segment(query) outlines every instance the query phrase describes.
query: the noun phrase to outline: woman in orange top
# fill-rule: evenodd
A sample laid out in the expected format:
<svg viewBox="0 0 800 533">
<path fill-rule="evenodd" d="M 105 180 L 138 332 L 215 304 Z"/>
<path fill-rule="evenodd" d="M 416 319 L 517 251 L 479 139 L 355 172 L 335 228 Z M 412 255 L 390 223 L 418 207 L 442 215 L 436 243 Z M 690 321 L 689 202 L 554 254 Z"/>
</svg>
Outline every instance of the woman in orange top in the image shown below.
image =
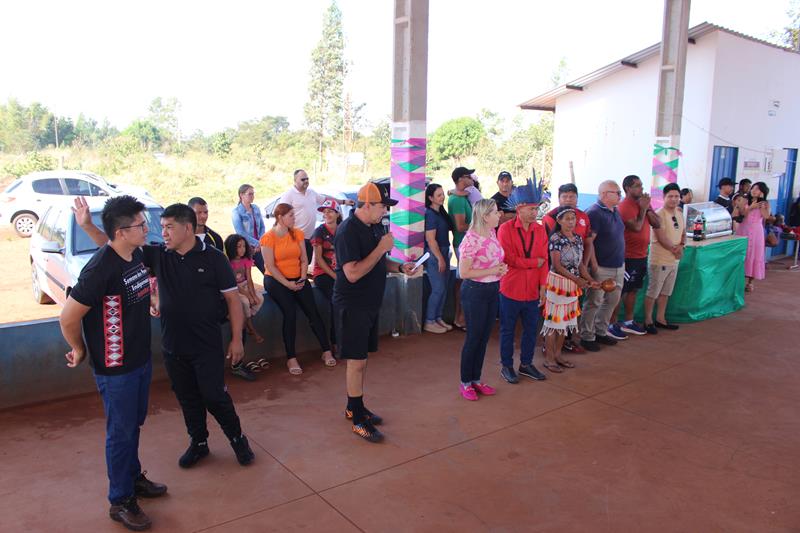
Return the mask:
<svg viewBox="0 0 800 533">
<path fill-rule="evenodd" d="M 324 324 L 316 307 L 312 290 L 307 280 L 308 259 L 305 247 L 303 231 L 294 228 L 295 217 L 291 204 L 279 203 L 274 210 L 275 226 L 260 238 L 260 243 L 265 265 L 264 288 L 282 311 L 283 317 L 282 333 L 287 357 L 287 366 L 291 374 L 298 375 L 303 373 L 295 355 L 296 323 L 296 304 L 299 306 L 308 319 L 312 330 L 317 338 L 323 351 L 322 358 L 327 366 L 336 366 L 336 361 L 333 356 Z"/>
</svg>

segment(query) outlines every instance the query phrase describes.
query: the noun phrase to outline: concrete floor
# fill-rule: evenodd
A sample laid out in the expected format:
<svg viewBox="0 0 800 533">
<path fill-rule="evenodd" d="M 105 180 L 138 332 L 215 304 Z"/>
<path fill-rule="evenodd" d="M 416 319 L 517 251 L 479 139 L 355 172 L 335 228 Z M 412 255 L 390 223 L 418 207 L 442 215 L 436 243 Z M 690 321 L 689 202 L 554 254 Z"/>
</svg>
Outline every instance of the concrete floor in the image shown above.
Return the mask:
<svg viewBox="0 0 800 533">
<path fill-rule="evenodd" d="M 800 274 L 772 264 L 767 277 L 747 299 L 747 307 L 736 314 L 648 337 L 634 338 L 599 353 L 572 357 L 578 368 L 542 381 L 507 385 L 498 375 L 496 338 L 490 343 L 484 378 L 498 388 L 498 395 L 469 404 L 456 391 L 462 333 L 381 339 L 381 351 L 370 359 L 367 406 L 385 417 L 385 443 L 374 446 L 355 437 L 343 417 L 344 365 L 328 370 L 311 354 L 304 358 L 306 374 L 291 378 L 279 364 L 251 383 L 230 379 L 231 392 L 257 457 L 253 465 L 241 468 L 216 424 L 210 420 L 212 455 L 194 469 L 182 470 L 176 464 L 188 441 L 177 404 L 166 383 L 153 384 L 150 413 L 142 433 L 140 456 L 150 478 L 169 484 L 169 496 L 140 502 L 158 531 L 282 531 L 703 531 L 745 532 L 800 531 L 800 363 L 798 337 Z M 98 395 L 0 412 L 0 531 L 125 531 L 107 517 L 103 411 Z"/>
</svg>

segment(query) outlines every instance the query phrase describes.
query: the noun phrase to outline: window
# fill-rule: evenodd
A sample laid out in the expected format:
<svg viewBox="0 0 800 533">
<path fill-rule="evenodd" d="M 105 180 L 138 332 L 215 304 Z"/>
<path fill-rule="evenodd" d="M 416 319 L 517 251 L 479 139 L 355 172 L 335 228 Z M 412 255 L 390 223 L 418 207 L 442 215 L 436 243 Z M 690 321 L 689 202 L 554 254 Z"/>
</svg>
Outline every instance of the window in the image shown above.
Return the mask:
<svg viewBox="0 0 800 533">
<path fill-rule="evenodd" d="M 92 196 L 109 196 L 108 192 L 103 189 L 92 183 L 89 183 L 89 185 L 90 191 Z"/>
<path fill-rule="evenodd" d="M 4 191 L 6 194 L 10 193 L 20 186 L 23 180 L 17 179 Z"/>
<path fill-rule="evenodd" d="M 50 240 L 58 244 L 59 248 L 65 248 L 66 233 L 69 222 L 73 215 L 70 209 L 64 209 L 59 211 L 55 219 L 51 225 L 51 236 Z"/>
<path fill-rule="evenodd" d="M 67 188 L 67 194 L 71 195 L 82 196 L 91 196 L 90 184 L 85 180 L 78 179 L 72 178 L 67 178 L 64 180 Z"/>
<path fill-rule="evenodd" d="M 148 234 L 146 238 L 146 244 L 159 244 L 163 242 L 160 225 L 160 218 L 163 208 L 147 208 L 144 213 L 148 226 Z M 92 240 L 77 224 L 73 224 L 73 233 L 72 246 L 74 255 L 89 253 L 93 253 L 99 248 Z M 92 212 L 92 218 L 93 224 L 102 230 L 101 212 Z M 71 214 L 71 210 L 66 212 Z"/>
<path fill-rule="evenodd" d="M 32 183 L 32 187 L 34 192 L 42 194 L 62 195 L 63 191 L 59 180 L 55 178 L 44 179 L 34 180 Z"/>
<path fill-rule="evenodd" d="M 51 240 L 51 229 L 49 225 L 54 219 L 56 215 L 56 208 L 51 208 L 46 211 L 39 224 L 38 230 L 39 234 L 43 240 L 47 241 Z"/>
</svg>

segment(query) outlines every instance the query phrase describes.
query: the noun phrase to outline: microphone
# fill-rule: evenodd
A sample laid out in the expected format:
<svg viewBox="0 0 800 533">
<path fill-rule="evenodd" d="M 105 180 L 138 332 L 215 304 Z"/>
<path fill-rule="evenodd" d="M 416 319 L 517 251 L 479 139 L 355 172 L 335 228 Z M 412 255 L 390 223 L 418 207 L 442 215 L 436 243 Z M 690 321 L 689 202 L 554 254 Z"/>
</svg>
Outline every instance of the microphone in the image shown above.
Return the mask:
<svg viewBox="0 0 800 533">
<path fill-rule="evenodd" d="M 390 232 L 390 222 L 388 218 L 382 218 L 381 223 L 383 227 L 383 233 L 384 235 Z"/>
</svg>

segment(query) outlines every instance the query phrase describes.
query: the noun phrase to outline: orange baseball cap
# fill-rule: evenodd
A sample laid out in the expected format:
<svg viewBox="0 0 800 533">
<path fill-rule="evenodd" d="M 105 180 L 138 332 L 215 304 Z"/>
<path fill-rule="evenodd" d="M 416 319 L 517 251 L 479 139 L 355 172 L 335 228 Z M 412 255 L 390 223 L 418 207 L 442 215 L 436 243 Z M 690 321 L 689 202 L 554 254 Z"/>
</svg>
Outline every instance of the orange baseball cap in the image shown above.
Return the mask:
<svg viewBox="0 0 800 533">
<path fill-rule="evenodd" d="M 368 182 L 359 189 L 357 197 L 359 202 L 368 203 L 382 203 L 387 206 L 392 206 L 397 205 L 398 201 L 390 198 L 388 195 L 388 187 L 385 193 L 384 189 L 372 182 Z"/>
</svg>

